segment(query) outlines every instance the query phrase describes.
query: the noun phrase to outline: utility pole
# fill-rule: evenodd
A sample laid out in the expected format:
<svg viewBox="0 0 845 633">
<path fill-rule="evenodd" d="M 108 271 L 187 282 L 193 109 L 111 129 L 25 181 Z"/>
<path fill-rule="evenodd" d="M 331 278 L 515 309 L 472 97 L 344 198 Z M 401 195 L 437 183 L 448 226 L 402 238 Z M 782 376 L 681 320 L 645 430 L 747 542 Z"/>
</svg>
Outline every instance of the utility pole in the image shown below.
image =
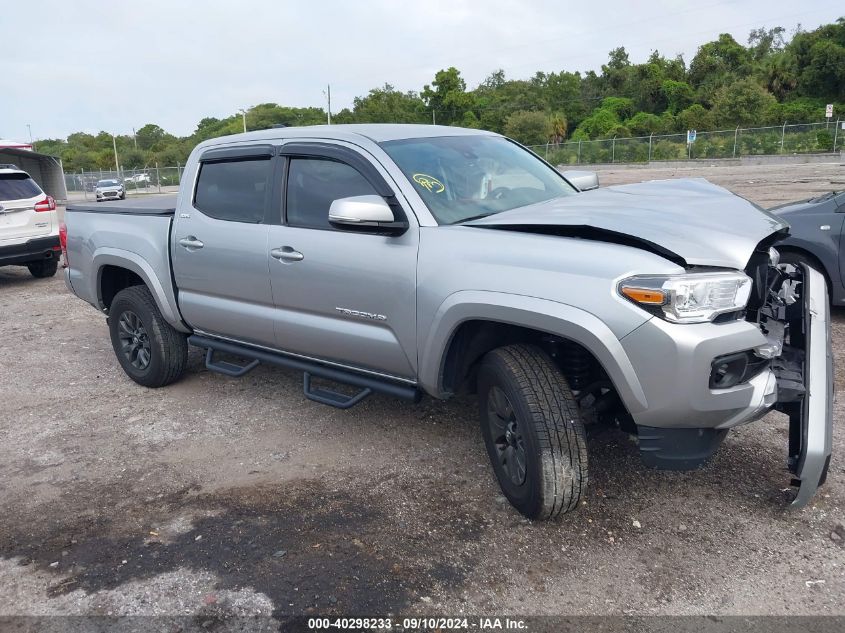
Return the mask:
<svg viewBox="0 0 845 633">
<path fill-rule="evenodd" d="M 31 130 L 31 126 L 30 124 L 26 124 L 28 131 L 30 147 L 31 146 L 34 152 L 35 146 L 33 142 L 33 139 Z"/>
<path fill-rule="evenodd" d="M 247 132 L 246 117 L 246 110 L 242 108 L 241 110 L 240 108 L 240 113 L 242 114 L 243 128 L 243 132 L 245 133 Z"/>
<path fill-rule="evenodd" d="M 331 126 L 331 89 L 330 84 L 327 86 L 327 90 L 323 92 L 327 99 L 327 124 Z"/>
<path fill-rule="evenodd" d="M 436 112 L 433 108 L 432 111 L 432 125 L 436 125 Z"/>
<path fill-rule="evenodd" d="M 133 132 L 133 136 L 134 146 L 135 150 L 137 150 L 137 142 L 136 131 L 134 127 L 132 128 Z"/>
<path fill-rule="evenodd" d="M 116 147 L 116 138 L 114 134 L 112 134 L 113 138 L 113 145 L 115 162 L 116 170 L 118 178 L 120 177 L 120 170 L 118 158 L 118 155 Z"/>
</svg>

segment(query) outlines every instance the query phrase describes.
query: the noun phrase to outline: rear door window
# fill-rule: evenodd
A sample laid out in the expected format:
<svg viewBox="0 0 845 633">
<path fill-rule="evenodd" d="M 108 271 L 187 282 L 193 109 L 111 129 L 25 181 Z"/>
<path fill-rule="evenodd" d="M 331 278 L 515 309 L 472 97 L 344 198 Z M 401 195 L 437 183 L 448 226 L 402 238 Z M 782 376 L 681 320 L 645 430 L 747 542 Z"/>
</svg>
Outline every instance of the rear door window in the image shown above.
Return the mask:
<svg viewBox="0 0 845 633">
<path fill-rule="evenodd" d="M 260 223 L 264 220 L 271 179 L 271 158 L 266 156 L 201 163 L 194 201 L 194 206 L 208 216 L 222 220 L 249 223 Z"/>
<path fill-rule="evenodd" d="M 43 193 L 39 186 L 26 174 L 13 173 L 11 174 L 0 174 L 0 200 L 15 200 L 31 198 L 35 197 Z"/>
</svg>

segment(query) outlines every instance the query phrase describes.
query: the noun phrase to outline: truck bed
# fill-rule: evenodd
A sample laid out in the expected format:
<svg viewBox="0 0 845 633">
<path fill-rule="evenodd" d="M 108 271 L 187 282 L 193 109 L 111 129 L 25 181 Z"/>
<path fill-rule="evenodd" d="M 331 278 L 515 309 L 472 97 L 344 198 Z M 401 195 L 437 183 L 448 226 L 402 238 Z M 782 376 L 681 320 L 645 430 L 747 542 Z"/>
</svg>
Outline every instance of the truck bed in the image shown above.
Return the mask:
<svg viewBox="0 0 845 633">
<path fill-rule="evenodd" d="M 67 282 L 78 296 L 102 310 L 109 300 L 108 291 L 101 292 L 99 285 L 104 267 L 127 269 L 138 276 L 151 291 L 164 317 L 175 327 L 183 329 L 172 281 L 170 243 L 176 196 L 154 196 L 150 195 L 128 200 L 103 203 L 71 204 L 66 209 L 65 218 L 68 234 L 67 250 L 70 266 L 67 270 Z"/>
<path fill-rule="evenodd" d="M 91 202 L 75 203 L 67 206 L 66 211 L 71 212 L 138 215 L 173 216 L 175 211 L 177 195 L 145 195 L 121 201 L 110 201 L 106 203 Z"/>
</svg>

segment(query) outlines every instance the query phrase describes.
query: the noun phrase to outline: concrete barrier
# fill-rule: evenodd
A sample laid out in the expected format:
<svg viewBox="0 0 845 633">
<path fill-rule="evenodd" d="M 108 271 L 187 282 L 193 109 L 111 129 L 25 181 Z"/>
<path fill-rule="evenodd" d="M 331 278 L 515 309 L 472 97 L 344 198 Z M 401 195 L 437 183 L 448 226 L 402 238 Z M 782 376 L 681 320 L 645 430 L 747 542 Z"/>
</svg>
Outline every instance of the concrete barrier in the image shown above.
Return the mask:
<svg viewBox="0 0 845 633">
<path fill-rule="evenodd" d="M 687 160 L 677 160 L 653 161 L 641 163 L 613 163 L 570 165 L 558 165 L 559 169 L 579 169 L 599 171 L 613 169 L 682 168 L 709 167 L 719 167 L 767 165 L 802 164 L 817 163 L 840 164 L 845 165 L 845 150 L 838 153 L 775 155 L 752 155 L 723 159 L 703 158 Z"/>
</svg>

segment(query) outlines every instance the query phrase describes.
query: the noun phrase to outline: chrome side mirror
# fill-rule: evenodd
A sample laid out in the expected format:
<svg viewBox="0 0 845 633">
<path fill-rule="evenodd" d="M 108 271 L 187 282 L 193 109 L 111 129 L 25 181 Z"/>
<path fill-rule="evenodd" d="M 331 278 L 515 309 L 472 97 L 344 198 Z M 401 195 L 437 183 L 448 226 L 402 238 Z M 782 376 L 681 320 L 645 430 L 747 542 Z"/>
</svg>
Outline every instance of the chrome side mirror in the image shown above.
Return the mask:
<svg viewBox="0 0 845 633">
<path fill-rule="evenodd" d="M 329 211 L 329 221 L 332 226 L 341 229 L 397 235 L 403 233 L 408 227 L 407 221 L 403 219 L 397 220 L 393 210 L 390 206 L 380 195 L 364 195 L 337 199 L 332 202 Z"/>
<path fill-rule="evenodd" d="M 592 171 L 572 170 L 562 172 L 563 177 L 580 191 L 587 191 L 599 188 L 599 181 L 598 174 Z"/>
</svg>

